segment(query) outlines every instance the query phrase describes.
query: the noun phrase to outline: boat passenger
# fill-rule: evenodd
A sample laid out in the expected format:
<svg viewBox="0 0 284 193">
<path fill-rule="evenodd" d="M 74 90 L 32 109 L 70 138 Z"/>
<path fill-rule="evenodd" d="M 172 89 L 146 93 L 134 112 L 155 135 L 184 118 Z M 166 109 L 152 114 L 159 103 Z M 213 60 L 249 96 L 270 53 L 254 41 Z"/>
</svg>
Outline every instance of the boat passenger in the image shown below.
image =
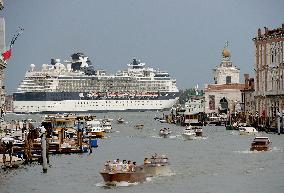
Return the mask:
<svg viewBox="0 0 284 193">
<path fill-rule="evenodd" d="M 150 164 L 151 163 L 148 158 L 145 158 L 144 160 L 144 164 Z"/>
<path fill-rule="evenodd" d="M 133 172 L 137 171 L 136 170 L 136 166 L 137 168 L 136 162 L 133 162 L 132 171 Z"/>
<path fill-rule="evenodd" d="M 128 168 L 126 160 L 123 160 L 122 165 L 122 171 L 127 172 Z"/>
<path fill-rule="evenodd" d="M 133 164 L 130 160 L 127 162 L 127 171 L 129 172 L 133 172 L 133 167 L 134 169 Z"/>
<path fill-rule="evenodd" d="M 118 162 L 116 166 L 116 170 L 118 171 L 122 171 L 122 170 L 123 166 L 122 168 L 123 164 L 120 160 L 119 162 L 119 158 L 118 161 Z"/>
<path fill-rule="evenodd" d="M 110 171 L 110 161 L 106 161 L 105 163 L 105 167 L 104 170 L 106 171 Z"/>
</svg>

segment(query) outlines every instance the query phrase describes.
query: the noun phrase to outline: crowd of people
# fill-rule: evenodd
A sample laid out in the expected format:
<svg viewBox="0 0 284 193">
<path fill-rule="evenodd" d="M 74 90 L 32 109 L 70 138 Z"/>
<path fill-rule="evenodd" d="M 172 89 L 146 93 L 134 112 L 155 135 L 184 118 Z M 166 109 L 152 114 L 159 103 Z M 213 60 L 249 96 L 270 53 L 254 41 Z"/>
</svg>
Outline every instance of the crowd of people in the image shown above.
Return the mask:
<svg viewBox="0 0 284 193">
<path fill-rule="evenodd" d="M 105 162 L 105 166 L 104 171 L 109 172 L 135 172 L 136 170 L 136 166 L 137 168 L 136 162 L 132 162 L 131 160 L 125 161 L 127 160 L 120 161 L 120 159 L 117 159 L 112 162 L 109 160 Z"/>
</svg>

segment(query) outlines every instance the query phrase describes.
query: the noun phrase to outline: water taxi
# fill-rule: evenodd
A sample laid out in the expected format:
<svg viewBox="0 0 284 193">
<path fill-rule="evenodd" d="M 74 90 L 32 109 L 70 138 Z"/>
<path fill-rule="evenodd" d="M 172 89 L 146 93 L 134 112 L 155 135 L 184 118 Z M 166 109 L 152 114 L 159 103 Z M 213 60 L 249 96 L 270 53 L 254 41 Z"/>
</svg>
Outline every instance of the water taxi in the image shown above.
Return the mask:
<svg viewBox="0 0 284 193">
<path fill-rule="evenodd" d="M 168 175 L 171 171 L 170 167 L 169 169 L 169 164 L 167 156 L 163 155 L 159 155 L 155 154 L 150 159 L 146 158 L 145 157 L 144 164 L 143 168 L 145 172 L 148 177 L 163 175 Z"/>
<path fill-rule="evenodd" d="M 159 134 L 159 136 L 165 138 L 169 136 L 172 132 L 171 129 L 170 131 L 168 127 L 168 129 L 166 128 L 162 128 L 164 129 L 160 129 Z"/>
<path fill-rule="evenodd" d="M 196 135 L 195 131 L 193 130 L 191 126 L 187 127 L 186 127 L 182 133 L 183 138 L 187 140 L 191 140 L 195 139 Z"/>
<path fill-rule="evenodd" d="M 239 128 L 239 134 L 242 135 L 255 135 L 259 132 L 253 127 L 242 126 L 240 127 Z"/>
<path fill-rule="evenodd" d="M 102 126 L 100 121 L 98 120 L 95 120 L 91 121 L 87 121 L 87 130 L 86 128 L 87 136 L 90 138 L 103 138 L 105 134 L 104 129 Z"/>
<path fill-rule="evenodd" d="M 255 138 L 251 144 L 251 146 L 250 150 L 253 151 L 269 151 L 271 149 L 271 145 L 272 143 L 268 137 L 255 137 Z"/>
<path fill-rule="evenodd" d="M 203 131 L 202 127 L 194 127 L 194 131 L 197 137 L 202 137 L 203 133 Z"/>
<path fill-rule="evenodd" d="M 103 119 L 102 122 L 102 126 L 104 130 L 105 133 L 110 133 L 112 130 L 112 125 L 110 120 L 108 119 Z"/>
<path fill-rule="evenodd" d="M 126 121 L 122 118 L 118 118 L 117 121 L 120 125 L 121 124 L 125 122 Z"/>
<path fill-rule="evenodd" d="M 146 181 L 146 174 L 142 166 L 136 166 L 136 162 L 127 161 L 129 162 L 127 164 L 126 161 L 124 163 L 120 162 L 116 162 L 110 163 L 110 161 L 106 162 L 105 167 L 100 173 L 104 180 L 106 185 L 115 185 L 119 182 L 137 183 L 141 183 L 145 181 Z"/>
<path fill-rule="evenodd" d="M 143 124 L 140 124 L 133 126 L 137 129 L 143 129 L 144 125 Z"/>
</svg>

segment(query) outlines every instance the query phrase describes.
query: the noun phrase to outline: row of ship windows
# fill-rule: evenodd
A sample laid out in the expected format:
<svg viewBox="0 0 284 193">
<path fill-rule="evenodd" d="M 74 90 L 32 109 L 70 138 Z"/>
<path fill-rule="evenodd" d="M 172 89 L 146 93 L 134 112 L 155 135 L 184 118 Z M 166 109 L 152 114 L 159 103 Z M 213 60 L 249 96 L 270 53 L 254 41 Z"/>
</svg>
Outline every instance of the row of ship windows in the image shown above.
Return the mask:
<svg viewBox="0 0 284 193">
<path fill-rule="evenodd" d="M 30 108 L 34 108 L 34 106 L 23 106 L 19 109 Z M 53 106 L 42 106 L 41 108 L 47 108 L 45 107 L 51 108 L 55 107 Z M 110 105 L 99 105 L 103 107 L 103 106 L 107 107 L 107 106 L 111 107 L 109 106 L 114 106 L 112 105 L 108 104 Z M 162 106 L 162 103 L 159 104 L 155 103 L 157 104 L 150 104 L 153 105 L 159 106 L 158 105 Z M 97 104 L 95 105 L 88 105 L 91 106 L 100 106 Z M 139 104 L 143 106 L 146 104 L 142 103 L 144 104 Z M 16 109 L 18 109 L 18 106 L 15 106 Z M 79 107 L 84 107 L 82 105 Z M 39 109 L 40 107 L 38 106 L 37 108 Z M 122 104 L 123 107 L 125 104 Z M 119 105 L 114 105 L 117 106 Z"/>
<path fill-rule="evenodd" d="M 151 100 L 143 101 L 133 101 L 129 100 L 129 102 L 127 99 L 126 103 L 141 103 L 148 102 L 146 103 L 153 102 Z M 97 101 L 95 102 L 79 102 L 76 104 L 92 104 L 97 103 L 95 104 L 99 103 Z M 125 103 L 121 101 L 112 101 L 114 102 L 110 101 L 105 101 L 105 103 L 123 103 L 121 104 Z"/>
</svg>

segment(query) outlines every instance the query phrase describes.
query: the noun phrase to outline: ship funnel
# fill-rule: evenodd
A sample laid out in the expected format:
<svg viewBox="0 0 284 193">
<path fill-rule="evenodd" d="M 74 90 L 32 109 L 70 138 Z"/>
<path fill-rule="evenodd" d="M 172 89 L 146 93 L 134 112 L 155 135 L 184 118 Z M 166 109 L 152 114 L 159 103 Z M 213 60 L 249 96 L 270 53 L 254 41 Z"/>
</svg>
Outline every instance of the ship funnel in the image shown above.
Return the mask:
<svg viewBox="0 0 284 193">
<path fill-rule="evenodd" d="M 55 65 L 56 64 L 56 60 L 52 58 L 51 61 L 51 65 Z"/>
</svg>

